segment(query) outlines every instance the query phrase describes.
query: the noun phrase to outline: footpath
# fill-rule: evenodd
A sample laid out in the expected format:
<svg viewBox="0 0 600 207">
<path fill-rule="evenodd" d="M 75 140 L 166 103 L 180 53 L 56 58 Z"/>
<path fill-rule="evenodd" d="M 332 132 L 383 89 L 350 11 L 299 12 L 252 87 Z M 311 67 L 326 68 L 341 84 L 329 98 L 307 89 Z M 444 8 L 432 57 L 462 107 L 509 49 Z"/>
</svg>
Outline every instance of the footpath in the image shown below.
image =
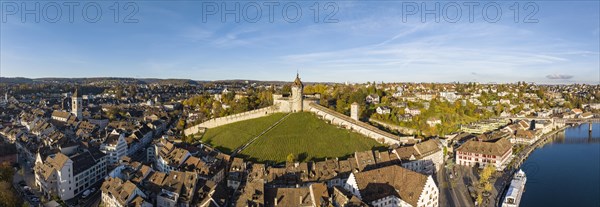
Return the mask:
<svg viewBox="0 0 600 207">
<path fill-rule="evenodd" d="M 289 117 L 291 113 L 289 113 L 287 114 L 279 120 L 263 131 L 258 135 L 253 138 L 243 145 L 234 150 L 231 156 L 234 157 L 249 146 L 259 138 L 265 134 L 276 126 L 283 121 L 288 117 Z"/>
</svg>

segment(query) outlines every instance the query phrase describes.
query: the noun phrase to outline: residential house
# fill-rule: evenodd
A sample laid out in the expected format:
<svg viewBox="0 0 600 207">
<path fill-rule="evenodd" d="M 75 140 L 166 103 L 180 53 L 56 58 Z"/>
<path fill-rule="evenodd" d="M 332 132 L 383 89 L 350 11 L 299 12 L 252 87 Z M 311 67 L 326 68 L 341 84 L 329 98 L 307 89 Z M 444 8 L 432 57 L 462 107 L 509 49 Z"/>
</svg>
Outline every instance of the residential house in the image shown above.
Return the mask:
<svg viewBox="0 0 600 207">
<path fill-rule="evenodd" d="M 436 172 L 442 167 L 443 167 L 444 159 L 443 149 L 439 140 L 435 139 L 431 139 L 426 141 L 409 146 L 403 146 L 395 149 L 391 152 L 395 154 L 401 159 L 402 166 L 406 168 L 423 174 L 432 175 Z"/>
<path fill-rule="evenodd" d="M 439 190 L 431 176 L 424 175 L 396 165 L 389 166 L 362 172 L 355 173 L 351 173 L 344 187 L 348 191 L 362 201 L 375 207 L 392 206 L 434 207 L 439 206 Z"/>
<path fill-rule="evenodd" d="M 103 183 L 100 189 L 102 193 L 101 197 L 103 205 L 107 207 L 120 207 L 133 206 L 132 204 L 139 201 L 140 205 L 135 205 L 135 206 L 148 207 L 152 207 L 152 204 L 146 200 L 147 196 L 133 183 L 128 180 L 124 181 L 122 179 L 109 177 Z"/>
<path fill-rule="evenodd" d="M 376 108 L 376 112 L 379 114 L 390 114 L 391 112 L 391 108 L 390 108 L 386 106 L 380 106 Z"/>
<path fill-rule="evenodd" d="M 433 117 L 431 117 L 427 119 L 426 122 L 430 127 L 433 127 L 437 125 L 442 123 L 441 120 L 441 119 Z"/>
<path fill-rule="evenodd" d="M 536 136 L 536 134 L 534 130 L 527 130 L 519 129 L 515 132 L 515 136 L 509 141 L 514 144 L 519 144 L 530 145 L 534 143 L 538 140 L 538 136 Z"/>
<path fill-rule="evenodd" d="M 123 133 L 119 133 L 115 131 L 114 131 L 106 137 L 105 141 L 101 144 L 100 149 L 103 153 L 107 154 L 108 158 L 108 162 L 112 165 L 118 163 L 118 162 L 122 157 L 127 155 L 128 151 L 128 147 L 127 142 L 125 138 L 125 134 Z"/>
<path fill-rule="evenodd" d="M 419 114 L 421 113 L 420 109 L 416 108 L 410 108 L 408 107 L 404 109 L 405 113 L 405 114 L 409 114 L 413 116 L 421 115 Z"/>
<path fill-rule="evenodd" d="M 49 156 L 43 161 L 39 153 L 37 156 L 34 169 L 35 175 L 35 184 L 46 197 L 51 198 L 54 194 L 64 201 L 75 197 L 102 180 L 107 174 L 107 155 L 94 148 L 77 147 L 69 153 L 71 155 L 64 154 L 61 152 Z"/>
<path fill-rule="evenodd" d="M 329 206 L 330 202 L 330 199 L 326 185 L 322 183 L 315 183 L 306 187 L 292 188 L 273 188 L 267 189 L 267 193 L 265 197 L 266 206 L 280 206 L 284 207 L 291 206 Z"/>
<path fill-rule="evenodd" d="M 241 183 L 244 179 L 245 178 L 244 174 L 246 173 L 246 164 L 243 159 L 235 157 L 231 163 L 227 179 L 227 187 L 237 190 Z"/>
<path fill-rule="evenodd" d="M 197 174 L 192 172 L 188 172 L 170 171 L 162 183 L 161 192 L 157 195 L 156 200 L 156 206 L 160 207 L 191 206 L 193 197 L 194 197 L 197 188 L 198 176 Z"/>
<path fill-rule="evenodd" d="M 371 94 L 367 96 L 365 100 L 367 102 L 365 103 L 372 104 L 378 104 L 380 103 L 380 99 L 379 95 L 375 94 Z"/>
</svg>

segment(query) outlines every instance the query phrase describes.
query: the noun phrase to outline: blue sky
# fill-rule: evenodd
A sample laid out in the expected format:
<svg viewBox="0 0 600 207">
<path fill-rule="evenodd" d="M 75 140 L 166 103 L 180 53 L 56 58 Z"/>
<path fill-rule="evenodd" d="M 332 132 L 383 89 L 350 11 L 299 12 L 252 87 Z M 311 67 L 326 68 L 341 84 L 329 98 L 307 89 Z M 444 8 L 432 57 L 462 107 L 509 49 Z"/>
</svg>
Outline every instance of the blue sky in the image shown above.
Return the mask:
<svg viewBox="0 0 600 207">
<path fill-rule="evenodd" d="M 0 55 L 1 77 L 123 77 L 146 78 L 187 78 L 197 80 L 245 79 L 266 80 L 292 80 L 297 70 L 305 81 L 364 82 L 368 81 L 401 82 L 450 82 L 454 81 L 503 82 L 529 81 L 541 83 L 600 83 L 600 1 L 543 1 L 528 5 L 523 1 L 500 1 L 483 9 L 487 2 L 479 2 L 471 14 L 464 2 L 453 3 L 446 1 L 407 2 L 395 1 L 334 1 L 330 6 L 323 1 L 283 1 L 273 8 L 272 23 L 269 18 L 269 1 L 203 1 L 139 1 L 127 9 L 124 2 L 119 1 L 119 16 L 115 24 L 113 5 L 116 1 L 97 1 L 103 13 L 97 22 L 91 23 L 84 18 L 83 13 L 89 18 L 95 17 L 94 8 L 82 9 L 87 2 L 74 7 L 73 23 L 69 21 L 69 8 L 59 3 L 61 16 L 55 24 L 46 22 L 56 16 L 56 8 L 47 1 L 1 2 Z M 36 22 L 33 14 L 27 14 L 23 24 L 21 10 L 34 8 L 35 3 L 40 3 L 40 22 Z M 223 9 L 233 9 L 237 2 L 239 6 L 240 21 L 236 23 L 234 15 L 226 15 L 226 21 L 221 20 Z M 432 10 L 437 2 L 440 6 L 437 23 L 433 14 L 425 15 L 425 21 L 421 19 L 423 7 Z M 126 23 L 122 20 L 135 8 L 139 10 L 133 17 L 138 23 Z M 314 4 L 319 4 L 319 21 L 315 23 Z M 514 21 L 515 3 L 519 4 L 519 18 Z M 263 13 L 255 22 L 257 4 Z M 336 13 L 326 22 L 322 21 L 336 8 Z M 296 6 L 302 10 L 302 16 L 296 16 Z M 494 6 L 499 6 L 503 13 L 497 14 Z M 408 10 L 415 6 L 419 9 L 411 14 Z M 537 13 L 524 21 L 536 9 Z M 212 14 L 210 8 L 219 10 Z M 12 11 L 14 4 L 19 11 Z"/>
</svg>

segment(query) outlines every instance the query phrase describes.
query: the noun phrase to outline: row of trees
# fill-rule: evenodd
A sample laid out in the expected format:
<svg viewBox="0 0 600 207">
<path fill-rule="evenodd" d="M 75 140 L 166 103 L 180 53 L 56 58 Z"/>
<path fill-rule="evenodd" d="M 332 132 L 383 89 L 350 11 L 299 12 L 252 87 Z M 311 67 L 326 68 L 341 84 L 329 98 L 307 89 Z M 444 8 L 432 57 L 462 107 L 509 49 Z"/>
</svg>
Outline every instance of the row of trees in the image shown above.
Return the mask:
<svg viewBox="0 0 600 207">
<path fill-rule="evenodd" d="M 480 171 L 479 178 L 479 184 L 482 188 L 483 186 L 483 191 L 478 191 L 476 201 L 479 205 L 481 205 L 483 201 L 483 195 L 482 197 L 483 192 L 486 192 L 491 193 L 493 189 L 492 181 L 491 180 L 493 175 L 496 171 L 495 167 L 492 165 L 487 165 L 484 169 Z"/>
<path fill-rule="evenodd" d="M 267 107 L 273 104 L 273 100 L 272 96 L 275 90 L 271 89 L 260 89 L 250 88 L 245 91 L 245 94 L 236 97 L 235 92 L 230 92 L 221 94 L 220 100 L 215 99 L 215 96 L 205 93 L 188 99 L 183 101 L 183 105 L 199 114 L 199 118 L 198 123 L 207 119 L 225 116 L 240 113 L 251 110 Z"/>
<path fill-rule="evenodd" d="M 421 114 L 412 117 L 412 120 L 408 121 L 400 121 L 399 118 L 405 114 L 404 108 L 392 107 L 392 110 L 390 114 L 379 114 L 375 113 L 371 115 L 371 118 L 394 124 L 401 126 L 420 130 L 420 135 L 430 136 L 437 135 L 441 136 L 458 131 L 460 129 L 460 125 L 467 124 L 476 120 L 488 118 L 492 116 L 491 112 L 477 110 L 477 106 L 469 102 L 464 105 L 459 101 L 453 102 L 449 102 L 435 99 L 429 102 L 429 108 L 425 109 L 422 103 L 408 103 L 406 107 L 416 107 L 421 109 Z M 434 118 L 440 119 L 442 123 L 435 126 L 431 126 L 427 124 L 427 119 Z"/>
</svg>

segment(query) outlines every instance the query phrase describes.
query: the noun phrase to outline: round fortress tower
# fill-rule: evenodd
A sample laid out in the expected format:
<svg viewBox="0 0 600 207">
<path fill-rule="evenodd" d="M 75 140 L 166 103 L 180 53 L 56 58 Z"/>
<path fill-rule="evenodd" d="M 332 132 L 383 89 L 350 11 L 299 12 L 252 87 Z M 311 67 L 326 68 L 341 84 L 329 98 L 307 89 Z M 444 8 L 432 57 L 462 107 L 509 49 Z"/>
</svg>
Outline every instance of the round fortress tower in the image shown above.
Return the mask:
<svg viewBox="0 0 600 207">
<path fill-rule="evenodd" d="M 291 100 L 292 108 L 292 112 L 299 112 L 303 111 L 303 84 L 299 78 L 299 74 L 297 73 L 296 79 L 294 81 L 291 88 L 292 95 Z"/>
</svg>

